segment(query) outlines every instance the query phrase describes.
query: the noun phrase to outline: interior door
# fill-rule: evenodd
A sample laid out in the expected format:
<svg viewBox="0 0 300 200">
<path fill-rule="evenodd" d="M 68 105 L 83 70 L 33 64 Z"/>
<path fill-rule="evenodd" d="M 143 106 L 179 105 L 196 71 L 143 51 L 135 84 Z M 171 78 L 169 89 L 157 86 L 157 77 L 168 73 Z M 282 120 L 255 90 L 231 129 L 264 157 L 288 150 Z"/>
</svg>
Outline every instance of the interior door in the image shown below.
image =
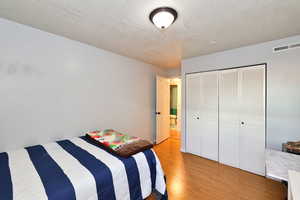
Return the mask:
<svg viewBox="0 0 300 200">
<path fill-rule="evenodd" d="M 239 114 L 238 84 L 238 71 L 236 68 L 231 70 L 226 70 L 220 71 L 219 80 L 219 161 L 224 164 L 229 165 L 233 167 L 239 168 L 239 129 L 240 125 Z"/>
<path fill-rule="evenodd" d="M 186 129 L 186 148 L 187 152 L 197 155 L 201 156 L 200 147 L 200 128 L 201 130 L 200 123 L 200 108 L 201 96 L 200 92 L 201 76 L 198 72 L 197 74 L 192 74 L 186 75 Z"/>
<path fill-rule="evenodd" d="M 200 103 L 199 101 L 200 107 L 199 113 L 200 121 L 199 119 L 200 147 L 200 156 L 213 160 L 218 161 L 218 151 L 219 147 L 218 134 L 218 72 L 214 71 L 215 72 L 209 72 L 201 73 L 200 88 Z"/>
<path fill-rule="evenodd" d="M 239 161 L 240 168 L 247 171 L 262 175 L 265 175 L 265 117 L 265 65 L 261 65 L 259 66 L 243 68 L 239 69 L 239 83 L 240 113 L 240 127 L 239 148 L 240 152 Z"/>
<path fill-rule="evenodd" d="M 169 79 L 163 77 L 157 76 L 156 81 L 156 144 L 160 143 L 168 138 L 169 138 L 170 134 L 170 129 L 169 131 L 170 125 L 170 84 Z"/>
<path fill-rule="evenodd" d="M 187 151 L 194 154 L 210 159 L 218 161 L 218 72 L 206 72 L 202 73 L 191 74 L 186 76 L 186 108 L 187 118 L 186 122 L 187 126 L 187 138 L 186 136 Z"/>
</svg>

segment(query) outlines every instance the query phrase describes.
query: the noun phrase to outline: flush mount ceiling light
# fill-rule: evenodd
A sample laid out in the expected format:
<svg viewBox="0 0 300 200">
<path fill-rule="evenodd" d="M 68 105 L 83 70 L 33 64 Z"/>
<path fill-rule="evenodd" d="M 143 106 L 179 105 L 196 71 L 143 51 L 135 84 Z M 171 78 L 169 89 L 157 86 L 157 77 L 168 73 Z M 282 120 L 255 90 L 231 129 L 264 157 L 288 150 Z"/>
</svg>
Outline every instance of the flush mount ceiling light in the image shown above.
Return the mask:
<svg viewBox="0 0 300 200">
<path fill-rule="evenodd" d="M 157 27 L 160 29 L 165 29 L 169 27 L 170 25 L 174 23 L 177 18 L 178 15 L 176 10 L 172 8 L 168 7 L 159 7 L 161 8 L 157 8 L 152 11 L 149 16 L 150 21 Z"/>
</svg>

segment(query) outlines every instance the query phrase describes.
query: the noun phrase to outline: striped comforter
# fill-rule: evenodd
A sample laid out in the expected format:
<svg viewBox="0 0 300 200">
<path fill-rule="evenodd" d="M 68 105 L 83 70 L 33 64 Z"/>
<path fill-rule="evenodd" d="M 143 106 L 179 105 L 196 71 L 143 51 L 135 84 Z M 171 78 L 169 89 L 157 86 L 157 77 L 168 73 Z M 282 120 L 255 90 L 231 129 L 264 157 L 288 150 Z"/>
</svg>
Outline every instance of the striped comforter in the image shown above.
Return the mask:
<svg viewBox="0 0 300 200">
<path fill-rule="evenodd" d="M 0 153 L 0 200 L 76 200 L 138 200 L 144 199 L 150 195 L 153 190 L 157 191 L 161 194 L 163 199 L 167 199 L 164 175 L 159 161 L 153 150 L 147 150 L 128 158 L 119 157 L 111 154 L 89 142 L 85 137 L 81 137 L 38 146 L 29 147 L 21 150 L 4 153 Z"/>
</svg>

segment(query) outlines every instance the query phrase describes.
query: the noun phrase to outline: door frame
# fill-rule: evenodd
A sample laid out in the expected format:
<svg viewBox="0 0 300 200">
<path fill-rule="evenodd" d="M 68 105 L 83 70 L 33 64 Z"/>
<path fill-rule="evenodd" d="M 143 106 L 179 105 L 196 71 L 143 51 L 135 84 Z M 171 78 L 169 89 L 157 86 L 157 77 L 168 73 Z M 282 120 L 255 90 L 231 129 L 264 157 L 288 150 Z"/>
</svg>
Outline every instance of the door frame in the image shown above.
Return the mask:
<svg viewBox="0 0 300 200">
<path fill-rule="evenodd" d="M 268 88 L 267 81 L 267 75 L 268 69 L 267 71 L 268 65 L 265 61 L 265 63 L 259 63 L 250 65 L 236 66 L 237 67 L 220 68 L 211 70 L 193 71 L 195 72 L 185 73 L 184 76 L 184 125 L 184 131 L 180 132 L 184 135 L 181 136 L 184 138 L 184 151 L 183 151 L 181 146 L 181 151 L 186 152 L 187 138 L 186 129 L 187 131 L 187 111 L 186 113 L 187 108 L 186 101 L 187 103 L 187 98 L 186 94 L 187 88 L 186 76 L 190 74 L 202 73 L 209 72 L 218 71 L 222 71 L 234 69 L 245 68 L 257 66 L 264 65 L 265 77 L 265 97 L 264 102 L 265 100 L 265 107 L 264 105 L 265 111 L 265 149 L 267 146 L 267 122 L 267 86 Z M 218 123 L 219 125 L 219 120 Z"/>
</svg>

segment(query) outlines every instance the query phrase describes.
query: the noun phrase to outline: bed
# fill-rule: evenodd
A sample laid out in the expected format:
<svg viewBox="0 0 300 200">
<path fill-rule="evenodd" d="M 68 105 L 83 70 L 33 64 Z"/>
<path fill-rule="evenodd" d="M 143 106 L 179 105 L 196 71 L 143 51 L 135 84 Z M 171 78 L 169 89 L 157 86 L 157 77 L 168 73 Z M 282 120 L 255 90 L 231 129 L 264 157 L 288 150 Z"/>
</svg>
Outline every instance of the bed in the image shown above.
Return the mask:
<svg viewBox="0 0 300 200">
<path fill-rule="evenodd" d="M 85 200 L 139 200 L 146 199 L 152 192 L 156 192 L 159 199 L 167 199 L 166 185 L 163 172 L 158 158 L 153 150 L 149 149 L 134 155 L 128 158 L 119 157 L 108 152 L 91 142 L 85 136 L 73 139 L 60 141 L 43 145 L 38 145 L 15 151 L 0 153 L 0 200 Z"/>
</svg>

